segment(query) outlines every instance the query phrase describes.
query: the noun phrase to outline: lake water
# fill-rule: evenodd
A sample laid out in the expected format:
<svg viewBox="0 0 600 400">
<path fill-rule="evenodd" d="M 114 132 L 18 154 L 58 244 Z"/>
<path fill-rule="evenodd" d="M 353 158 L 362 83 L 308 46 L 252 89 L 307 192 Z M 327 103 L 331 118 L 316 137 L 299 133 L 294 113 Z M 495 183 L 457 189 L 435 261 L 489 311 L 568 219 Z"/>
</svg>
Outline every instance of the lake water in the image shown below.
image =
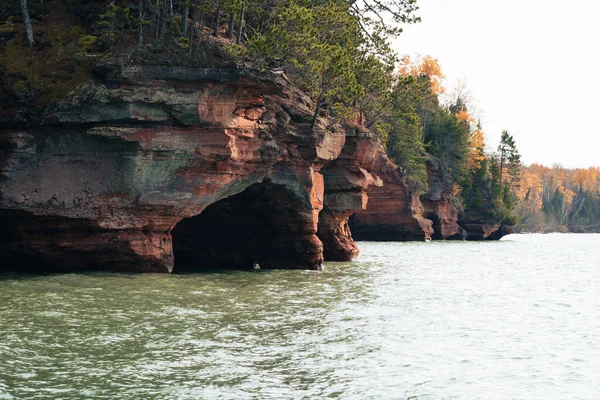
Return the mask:
<svg viewBox="0 0 600 400">
<path fill-rule="evenodd" d="M 248 399 L 600 399 L 600 235 L 551 235 L 512 235 L 498 242 L 360 243 L 362 255 L 353 263 L 326 263 L 324 272 L 290 271 L 233 272 L 185 275 L 130 275 L 101 273 L 40 276 L 0 276 L 0 399 L 53 399 L 57 398 Z"/>
</svg>

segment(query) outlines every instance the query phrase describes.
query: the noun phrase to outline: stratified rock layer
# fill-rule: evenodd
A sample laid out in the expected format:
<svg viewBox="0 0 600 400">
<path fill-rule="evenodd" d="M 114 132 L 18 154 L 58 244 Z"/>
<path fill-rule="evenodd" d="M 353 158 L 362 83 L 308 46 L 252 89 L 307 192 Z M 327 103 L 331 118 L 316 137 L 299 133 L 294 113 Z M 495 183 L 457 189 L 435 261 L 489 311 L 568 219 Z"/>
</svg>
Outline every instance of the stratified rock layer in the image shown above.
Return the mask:
<svg viewBox="0 0 600 400">
<path fill-rule="evenodd" d="M 386 157 L 382 157 L 371 168 L 380 178 L 383 184 L 371 186 L 368 190 L 368 202 L 366 210 L 357 212 L 351 219 L 351 227 L 354 239 L 359 240 L 382 241 L 398 241 L 429 240 L 433 234 L 432 221 L 422 216 L 422 205 L 418 195 L 413 192 L 406 178 L 402 176 L 401 170 Z"/>
<path fill-rule="evenodd" d="M 324 246 L 324 256 L 326 260 L 335 261 L 349 261 L 359 254 L 359 250 L 353 239 L 349 224 L 349 218 L 354 212 L 363 210 L 367 207 L 368 198 L 366 191 L 372 186 L 381 186 L 382 182 L 376 173 L 380 172 L 381 166 L 390 163 L 383 149 L 377 141 L 373 139 L 370 133 L 348 128 L 344 147 L 338 157 L 333 161 L 325 165 L 321 171 L 324 176 L 325 190 L 324 207 L 320 214 L 319 221 L 318 235 Z"/>
<path fill-rule="evenodd" d="M 370 170 L 372 174 L 377 174 L 381 177 L 383 185 L 373 185 L 366 190 L 368 194 L 368 203 L 365 210 L 356 212 L 350 219 L 353 238 L 357 240 L 382 241 L 443 240 L 498 240 L 504 236 L 513 232 L 511 227 L 504 224 L 487 222 L 481 215 L 470 213 L 461 213 L 453 202 L 451 189 L 444 184 L 441 161 L 430 155 L 426 155 L 429 191 L 419 198 L 412 190 L 400 170 L 392 163 L 372 166 Z"/>
<path fill-rule="evenodd" d="M 346 132 L 327 118 L 320 120 L 319 129 L 311 130 L 312 102 L 278 75 L 266 74 L 259 76 L 230 69 L 194 69 L 159 67 L 125 67 L 115 64 L 101 67 L 103 82 L 92 82 L 68 96 L 33 125 L 2 133 L 0 140 L 0 200 L 2 265 L 21 269 L 58 270 L 106 269 L 125 271 L 171 272 L 175 264 L 187 268 L 222 267 L 245 268 L 257 261 L 263 267 L 319 269 L 323 261 L 323 245 L 316 232 L 325 196 L 322 166 L 336 159 L 346 143 Z M 371 181 L 351 187 L 341 203 L 329 198 L 330 210 L 343 214 L 364 206 L 364 191 Z M 341 241 L 349 259 L 358 252 L 347 229 L 330 233 L 326 238 Z M 343 218 L 336 216 L 331 224 L 341 228 Z M 352 169 L 352 159 L 343 161 Z"/>
<path fill-rule="evenodd" d="M 421 196 L 424 209 L 424 215 L 433 222 L 434 234 L 431 238 L 441 240 L 498 240 L 514 231 L 511 227 L 501 223 L 489 222 L 480 214 L 471 212 L 461 213 L 453 202 L 451 188 L 444 184 L 442 166 L 441 162 L 433 156 L 427 155 L 426 164 L 428 175 L 429 192 Z"/>
<path fill-rule="evenodd" d="M 67 271 L 93 269 L 144 272 L 164 272 L 218 268 L 251 268 L 255 262 L 266 268 L 293 268 L 320 269 L 324 260 L 349 261 L 360 252 L 352 237 L 362 240 L 497 239 L 511 230 L 502 224 L 485 224 L 470 215 L 460 216 L 444 189 L 438 160 L 428 158 L 430 192 L 421 199 L 412 190 L 401 170 L 388 159 L 383 148 L 366 130 L 340 124 L 325 116 L 312 128 L 314 103 L 281 75 L 228 68 L 214 69 L 123 65 L 111 62 L 96 66 L 97 81 L 87 83 L 30 121 L 13 120 L 0 136 L 0 268 L 43 271 Z"/>
</svg>

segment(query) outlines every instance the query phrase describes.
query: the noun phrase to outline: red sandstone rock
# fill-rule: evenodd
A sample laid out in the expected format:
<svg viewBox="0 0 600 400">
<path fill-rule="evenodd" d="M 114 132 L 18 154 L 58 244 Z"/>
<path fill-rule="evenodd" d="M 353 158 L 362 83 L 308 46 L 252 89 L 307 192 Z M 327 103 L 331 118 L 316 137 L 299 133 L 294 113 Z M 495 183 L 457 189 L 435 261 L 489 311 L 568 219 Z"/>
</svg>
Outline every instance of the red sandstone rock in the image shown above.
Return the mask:
<svg viewBox="0 0 600 400">
<path fill-rule="evenodd" d="M 174 269 L 249 268 L 256 262 L 267 268 L 321 268 L 323 260 L 349 261 L 359 253 L 352 236 L 365 240 L 424 240 L 433 236 L 432 222 L 422 215 L 422 206 L 398 168 L 388 159 L 382 146 L 367 132 L 343 126 L 328 118 L 321 118 L 315 130 L 311 129 L 313 104 L 307 96 L 289 84 L 283 76 L 258 76 L 237 70 L 141 67 L 109 67 L 107 86 L 95 81 L 79 88 L 29 126 L 1 133 L 0 143 L 0 265 L 5 268 L 63 271 L 94 269 L 146 272 L 170 272 Z M 438 218 L 436 233 L 445 238 L 454 238 L 464 233 L 456 223 L 457 211 L 448 200 L 434 191 L 423 201 L 426 214 Z M 467 230 L 484 238 L 494 238 L 506 231 L 506 227 L 473 224 Z"/>
<path fill-rule="evenodd" d="M 348 127 L 344 146 L 336 159 L 326 164 L 321 171 L 325 180 L 325 202 L 319 218 L 319 226 L 318 235 L 324 245 L 324 259 L 332 261 L 349 261 L 358 255 L 359 250 L 352 237 L 354 233 L 350 230 L 349 219 L 355 212 L 361 212 L 367 208 L 369 199 L 367 191 L 378 191 L 384 183 L 378 174 L 385 174 L 398 168 L 387 158 L 383 148 L 378 141 L 371 136 L 370 132 L 362 131 L 352 127 Z"/>
<path fill-rule="evenodd" d="M 421 203 L 419 198 L 412 190 L 405 177 L 403 177 L 399 167 L 392 163 L 381 150 L 373 154 L 381 154 L 373 164 L 369 166 L 380 177 L 382 184 L 371 187 L 368 193 L 369 198 L 366 210 L 357 212 L 351 220 L 351 226 L 353 237 L 357 240 L 384 241 L 429 240 L 433 232 L 431 221 L 423 217 L 421 209 Z"/>
<path fill-rule="evenodd" d="M 249 259 L 269 268 L 320 268 L 323 261 L 322 245 L 317 236 L 318 216 L 323 206 L 324 182 L 319 171 L 324 161 L 331 159 L 340 140 L 331 140 L 329 134 L 315 134 L 297 113 L 310 107 L 298 101 L 302 94 L 287 84 L 276 83 L 272 77 L 262 82 L 220 70 L 198 72 L 181 69 L 141 67 L 122 72 L 121 82 L 113 90 L 93 82 L 71 94 L 39 125 L 1 135 L 0 209 L 4 218 L 0 243 L 1 257 L 12 262 L 12 266 L 59 270 L 99 268 L 133 271 L 170 272 L 180 259 L 197 267 L 242 267 Z M 171 230 L 185 232 L 176 239 L 173 244 Z M 329 130 L 330 120 L 321 122 Z M 13 262 L 27 258 L 27 263 Z M 187 221 L 180 229 L 179 221 Z"/>
</svg>

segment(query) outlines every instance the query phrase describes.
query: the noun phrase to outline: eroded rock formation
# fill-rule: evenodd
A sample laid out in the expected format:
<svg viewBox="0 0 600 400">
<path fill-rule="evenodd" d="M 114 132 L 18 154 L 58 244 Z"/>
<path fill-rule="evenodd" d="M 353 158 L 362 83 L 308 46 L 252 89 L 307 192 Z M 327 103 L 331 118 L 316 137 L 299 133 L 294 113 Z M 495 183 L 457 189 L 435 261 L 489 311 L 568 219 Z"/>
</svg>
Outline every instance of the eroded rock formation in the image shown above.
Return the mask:
<svg viewBox="0 0 600 400">
<path fill-rule="evenodd" d="M 480 223 L 475 216 L 459 214 L 443 184 L 439 162 L 433 158 L 427 159 L 430 190 L 421 200 L 412 190 L 400 169 L 389 160 L 380 144 L 369 132 L 352 126 L 343 126 L 327 116 L 319 118 L 316 130 L 312 128 L 314 104 L 280 74 L 231 68 L 191 68 L 124 65 L 114 62 L 96 66 L 96 80 L 88 82 L 26 123 L 15 117 L 0 135 L 0 268 L 42 271 L 66 271 L 96 269 L 141 272 L 164 272 L 221 268 L 250 268 L 256 262 L 266 268 L 320 268 L 324 260 L 349 261 L 359 253 L 355 240 L 497 239 L 511 231 L 505 225 Z M 29 115 L 27 111 L 11 110 L 0 115 Z"/>
<path fill-rule="evenodd" d="M 497 240 L 513 232 L 512 228 L 504 224 L 487 222 L 483 216 L 475 213 L 461 213 L 452 200 L 451 188 L 444 185 L 441 162 L 428 154 L 426 160 L 429 191 L 420 197 L 414 194 L 399 168 L 391 163 L 372 167 L 371 171 L 381 177 L 383 185 L 373 185 L 366 190 L 368 194 L 368 203 L 366 209 L 355 213 L 350 220 L 354 240 L 385 241 L 442 240 Z"/>
<path fill-rule="evenodd" d="M 345 130 L 326 117 L 320 120 L 319 130 L 312 131 L 312 101 L 277 74 L 256 75 L 233 69 L 196 69 L 157 67 L 126 67 L 115 64 L 102 66 L 102 80 L 81 87 L 32 124 L 3 132 L 0 139 L 0 200 L 2 265 L 25 269 L 58 270 L 105 269 L 128 271 L 170 272 L 176 264 L 196 268 L 205 266 L 244 267 L 253 262 L 272 268 L 320 268 L 323 261 L 323 246 L 316 233 L 324 199 L 324 180 L 320 169 L 339 155 L 346 142 Z M 347 196 L 361 198 L 370 181 L 351 189 Z M 337 232 L 346 248 L 356 248 L 347 232 Z M 341 206 L 330 201 L 330 209 L 355 209 L 357 205 Z"/>
<path fill-rule="evenodd" d="M 488 222 L 480 215 L 476 213 L 465 213 L 460 215 L 459 223 L 465 230 L 467 234 L 466 239 L 475 241 L 484 240 L 498 240 L 507 235 L 514 233 L 514 231 L 512 227 L 502 223 L 496 223 Z"/>
<path fill-rule="evenodd" d="M 434 233 L 432 238 L 439 240 L 498 240 L 514 231 L 511 227 L 501 223 L 489 222 L 481 214 L 470 212 L 460 212 L 452 199 L 451 188 L 444 184 L 442 166 L 440 161 L 428 154 L 426 162 L 429 189 L 428 193 L 421 196 L 424 209 L 424 216 L 432 221 Z"/>
<path fill-rule="evenodd" d="M 433 233 L 432 222 L 423 216 L 421 202 L 418 195 L 413 192 L 406 178 L 402 175 L 401 170 L 386 157 L 381 157 L 379 162 L 372 166 L 372 170 L 378 174 L 382 181 L 382 185 L 372 185 L 368 191 L 368 203 L 365 210 L 357 212 L 351 219 L 351 227 L 354 239 L 359 240 L 382 241 L 394 241 L 429 240 Z"/>
<path fill-rule="evenodd" d="M 441 240 L 449 239 L 458 240 L 462 240 L 466 239 L 467 235 L 466 231 L 458 224 L 459 210 L 453 203 L 451 189 L 444 184 L 443 177 L 443 172 L 441 162 L 434 157 L 428 155 L 426 161 L 429 191 L 422 196 L 424 216 L 432 221 L 433 225 L 433 232 L 432 239 Z"/>
<path fill-rule="evenodd" d="M 320 212 L 318 235 L 323 242 L 325 259 L 332 261 L 347 261 L 352 259 L 360 252 L 353 239 L 349 224 L 349 219 L 354 213 L 365 209 L 368 201 L 367 190 L 373 186 L 382 186 L 382 181 L 377 175 L 383 165 L 390 162 L 379 143 L 373 139 L 370 133 L 348 127 L 344 146 L 338 157 L 324 166 L 321 171 L 324 176 L 325 186 L 324 209 Z"/>
</svg>

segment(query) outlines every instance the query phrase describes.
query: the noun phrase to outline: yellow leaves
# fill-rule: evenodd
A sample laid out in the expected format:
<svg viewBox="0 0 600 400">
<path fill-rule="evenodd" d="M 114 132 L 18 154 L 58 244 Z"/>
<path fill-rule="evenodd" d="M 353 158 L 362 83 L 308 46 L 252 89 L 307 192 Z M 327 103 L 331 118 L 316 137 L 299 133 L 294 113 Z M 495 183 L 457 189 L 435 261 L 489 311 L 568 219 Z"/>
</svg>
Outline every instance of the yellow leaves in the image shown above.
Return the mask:
<svg viewBox="0 0 600 400">
<path fill-rule="evenodd" d="M 563 195 L 565 196 L 564 199 L 564 203 L 570 205 L 572 202 L 576 194 L 574 191 L 569 188 L 567 188 L 563 187 L 562 190 Z"/>
<path fill-rule="evenodd" d="M 521 185 L 517 192 L 517 196 L 520 201 L 526 201 L 530 202 L 534 205 L 537 210 L 541 209 L 542 205 L 542 189 L 543 191 L 542 179 L 540 175 L 526 170 L 522 172 L 521 179 Z"/>
<path fill-rule="evenodd" d="M 444 75 L 442 74 L 438 59 L 433 57 L 429 55 L 425 55 L 421 60 L 420 69 L 421 73 L 426 75 L 433 76 L 437 76 L 444 79 Z"/>
<path fill-rule="evenodd" d="M 574 172 L 573 177 L 573 181 L 576 190 L 580 187 L 587 191 L 596 191 L 600 190 L 600 168 L 596 167 L 592 167 L 587 169 L 578 169 Z"/>
<path fill-rule="evenodd" d="M 478 129 L 472 133 L 470 137 L 470 142 L 469 144 L 472 149 L 479 149 L 483 150 L 485 146 L 485 141 L 484 132 L 480 129 Z"/>
<path fill-rule="evenodd" d="M 461 122 L 473 123 L 473 124 L 477 123 L 477 120 L 471 116 L 471 115 L 468 111 L 464 110 L 460 110 L 455 115 L 458 121 Z"/>
<path fill-rule="evenodd" d="M 442 84 L 442 82 L 445 76 L 442 72 L 438 59 L 428 55 L 421 57 L 417 57 L 413 60 L 409 55 L 404 55 L 401 59 L 398 73 L 403 76 L 412 76 L 417 77 L 423 75 L 425 75 L 429 77 L 433 94 L 440 94 L 445 93 L 445 89 Z"/>
<path fill-rule="evenodd" d="M 533 164 L 523 169 L 522 174 L 521 187 L 517 194 L 519 199 L 523 201 L 526 200 L 534 203 L 538 210 L 542 208 L 542 196 L 551 196 L 557 188 L 564 197 L 564 204 L 570 205 L 580 188 L 586 191 L 595 192 L 600 191 L 600 168 L 596 167 L 592 167 L 587 169 L 577 169 L 573 170 L 567 169 L 559 165 L 555 165 L 551 168 L 537 164 Z"/>
<path fill-rule="evenodd" d="M 470 135 L 469 140 L 469 160 L 468 158 L 469 168 L 473 171 L 478 170 L 481 166 L 481 164 L 485 158 L 484 148 L 485 146 L 485 141 L 484 132 L 479 128 Z"/>
</svg>

